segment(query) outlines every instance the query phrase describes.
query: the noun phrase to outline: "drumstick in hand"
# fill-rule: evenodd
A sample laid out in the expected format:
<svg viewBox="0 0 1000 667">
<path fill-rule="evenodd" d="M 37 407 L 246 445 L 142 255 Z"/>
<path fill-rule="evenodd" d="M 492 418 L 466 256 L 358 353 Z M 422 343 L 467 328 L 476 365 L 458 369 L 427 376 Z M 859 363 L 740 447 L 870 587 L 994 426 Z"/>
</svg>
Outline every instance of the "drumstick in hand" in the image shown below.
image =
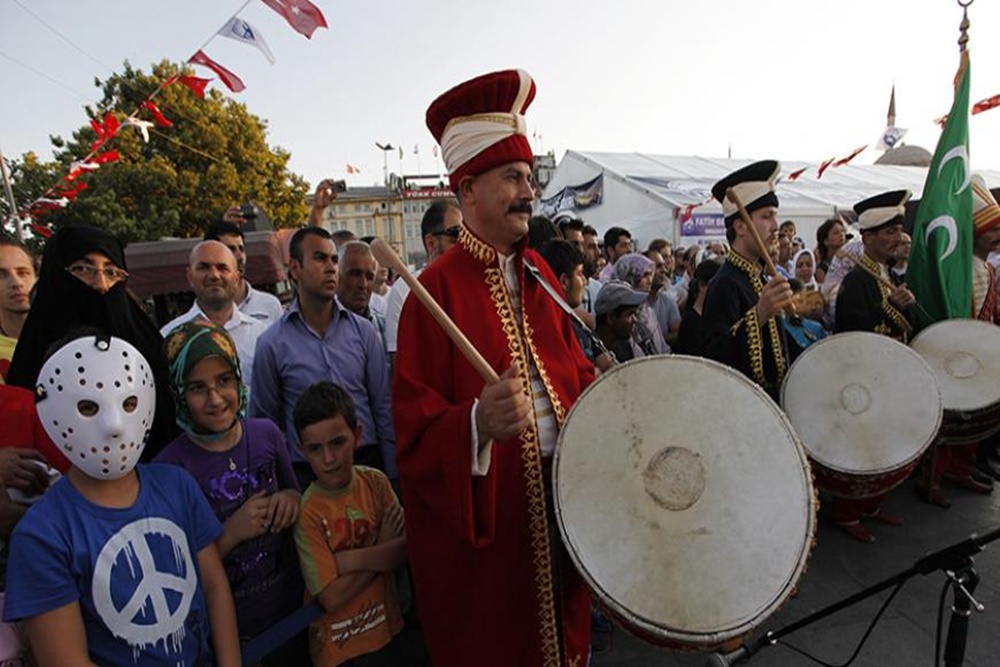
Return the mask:
<svg viewBox="0 0 1000 667">
<path fill-rule="evenodd" d="M 410 288 L 412 292 L 428 310 L 452 341 L 488 384 L 500 382 L 499 376 L 424 287 L 409 271 L 393 249 L 379 237 L 371 242 L 371 250 L 377 261 L 384 266 L 390 268 L 400 276 Z"/>
<path fill-rule="evenodd" d="M 745 207 L 737 193 L 730 187 L 726 192 L 726 196 L 737 208 L 742 219 L 750 231 L 759 252 L 766 262 L 770 275 L 775 276 L 779 274 L 771 258 L 769 250 L 765 245 L 758 231 Z M 796 314 L 793 306 L 789 306 L 784 309 L 785 315 L 789 317 L 795 317 Z"/>
<path fill-rule="evenodd" d="M 858 258 L 841 248 L 834 256 L 838 258 L 845 258 L 850 260 L 858 267 L 875 279 L 880 283 L 890 290 L 894 290 L 898 287 L 893 282 L 881 274 L 873 270 L 864 263 Z M 915 300 L 912 304 L 919 309 L 929 318 L 926 312 Z M 912 327 L 907 324 L 905 327 L 908 331 L 912 331 Z"/>
</svg>

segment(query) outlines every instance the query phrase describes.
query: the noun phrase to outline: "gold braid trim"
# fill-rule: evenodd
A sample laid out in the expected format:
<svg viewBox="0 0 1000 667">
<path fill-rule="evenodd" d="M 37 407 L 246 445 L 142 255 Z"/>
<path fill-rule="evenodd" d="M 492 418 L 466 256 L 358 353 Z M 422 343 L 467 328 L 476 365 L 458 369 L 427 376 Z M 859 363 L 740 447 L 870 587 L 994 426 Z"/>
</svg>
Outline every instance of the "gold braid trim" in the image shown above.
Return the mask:
<svg viewBox="0 0 1000 667">
<path fill-rule="evenodd" d="M 552 405 L 558 426 L 561 428 L 565 419 L 565 410 L 544 367 L 535 347 L 533 331 L 528 321 L 527 315 L 522 306 L 522 315 L 524 331 L 524 336 L 549 399 Z"/>
<path fill-rule="evenodd" d="M 753 307 L 743 319 L 737 322 L 732 329 L 734 335 L 740 322 L 745 322 L 748 334 L 748 341 L 752 372 L 757 383 L 763 386 L 769 384 L 766 379 L 763 360 L 761 327 L 756 307 Z M 775 384 L 780 385 L 786 373 L 786 364 L 776 317 L 772 317 L 767 323 L 767 327 L 776 368 L 776 377 Z M 758 298 L 764 287 L 759 266 L 747 258 L 730 249 L 727 260 L 747 275 Z"/>
<path fill-rule="evenodd" d="M 912 328 L 906 317 L 887 300 L 891 290 L 881 281 L 876 281 L 881 296 L 883 312 L 891 324 L 895 326 L 895 331 L 885 322 L 876 327 L 874 332 L 892 337 L 898 335 L 904 344 L 908 343 Z M 878 275 L 885 275 L 880 264 L 876 262 L 865 254 L 861 254 L 859 262 Z"/>
<path fill-rule="evenodd" d="M 761 386 L 765 385 L 766 381 L 764 370 L 761 328 L 760 326 L 759 317 L 756 307 L 752 307 L 746 314 L 744 318 L 747 336 L 751 369 L 754 379 Z"/>
<path fill-rule="evenodd" d="M 520 435 L 522 460 L 526 485 L 529 526 L 535 571 L 536 594 L 538 605 L 539 629 L 544 667 L 561 667 L 559 636 L 556 620 L 554 584 L 540 448 L 536 426 L 533 419 L 532 424 Z M 506 336 L 511 360 L 517 362 L 521 370 L 519 377 L 522 389 L 534 409 L 530 383 L 530 370 L 524 351 L 513 309 L 507 290 L 502 269 L 495 267 L 486 268 L 486 282 Z M 468 241 L 479 241 L 469 234 Z M 465 231 L 464 226 L 459 241 Z"/>
<path fill-rule="evenodd" d="M 460 228 L 458 243 L 474 257 L 486 265 L 491 265 L 495 262 L 496 256 L 495 249 L 473 235 L 463 223 Z"/>
<path fill-rule="evenodd" d="M 780 387 L 786 372 L 786 363 L 782 347 L 778 326 L 777 317 L 772 317 L 768 323 L 768 327 L 770 334 L 772 349 L 774 356 L 776 367 L 776 385 Z"/>
</svg>

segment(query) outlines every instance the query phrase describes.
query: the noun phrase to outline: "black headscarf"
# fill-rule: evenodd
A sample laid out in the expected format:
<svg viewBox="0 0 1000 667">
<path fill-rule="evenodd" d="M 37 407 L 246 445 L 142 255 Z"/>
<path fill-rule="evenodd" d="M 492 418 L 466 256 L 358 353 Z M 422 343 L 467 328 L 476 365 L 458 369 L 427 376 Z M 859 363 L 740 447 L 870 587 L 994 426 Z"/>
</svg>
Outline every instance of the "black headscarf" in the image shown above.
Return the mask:
<svg viewBox="0 0 1000 667">
<path fill-rule="evenodd" d="M 159 332 L 127 290 L 127 280 L 117 283 L 105 294 L 99 293 L 64 269 L 90 252 L 100 252 L 118 267 L 127 270 L 123 247 L 120 241 L 106 230 L 90 226 L 76 225 L 61 228 L 47 241 L 31 308 L 18 340 L 7 377 L 7 382 L 33 391 L 48 348 L 71 332 L 82 327 L 90 327 L 125 340 L 137 348 L 150 364 L 157 387 L 156 411 L 150 436 L 142 460 L 149 460 L 178 434 L 169 386 L 169 375 Z"/>
</svg>

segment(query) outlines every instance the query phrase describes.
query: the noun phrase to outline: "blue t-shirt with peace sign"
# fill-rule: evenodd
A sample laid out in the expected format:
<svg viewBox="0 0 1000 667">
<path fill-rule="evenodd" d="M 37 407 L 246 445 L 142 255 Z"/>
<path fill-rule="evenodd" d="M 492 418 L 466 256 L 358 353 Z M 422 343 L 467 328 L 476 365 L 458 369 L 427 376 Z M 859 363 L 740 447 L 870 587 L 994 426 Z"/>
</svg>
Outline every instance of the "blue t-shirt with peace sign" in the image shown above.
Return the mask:
<svg viewBox="0 0 1000 667">
<path fill-rule="evenodd" d="M 65 477 L 54 485 L 18 524 L 12 536 L 4 613 L 4 621 L 22 620 L 79 601 L 91 660 L 101 666 L 171 665 L 195 665 L 209 653 L 209 623 L 197 559 L 198 552 L 219 537 L 222 528 L 194 480 L 185 471 L 175 466 L 151 464 L 137 466 L 140 488 L 137 500 L 130 508 L 116 509 L 97 506 L 85 499 Z"/>
</svg>

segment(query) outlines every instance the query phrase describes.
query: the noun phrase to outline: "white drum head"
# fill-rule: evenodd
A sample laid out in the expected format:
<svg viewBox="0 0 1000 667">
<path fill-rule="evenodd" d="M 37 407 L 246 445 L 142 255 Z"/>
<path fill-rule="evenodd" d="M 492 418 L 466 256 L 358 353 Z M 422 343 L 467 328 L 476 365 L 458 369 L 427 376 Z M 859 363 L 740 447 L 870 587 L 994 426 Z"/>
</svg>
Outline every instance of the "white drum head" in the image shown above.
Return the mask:
<svg viewBox="0 0 1000 667">
<path fill-rule="evenodd" d="M 931 443 L 940 426 L 942 415 L 942 402 L 935 377 L 927 363 L 907 346 L 886 336 L 865 332 L 847 332 L 828 337 L 808 347 L 790 368 L 782 386 L 781 403 L 810 456 L 819 463 L 833 470 L 850 474 L 876 474 L 894 471 L 915 460 Z"/>
<path fill-rule="evenodd" d="M 911 347 L 926 360 L 937 377 L 945 409 L 963 412 L 976 411 L 1000 402 L 1000 327 L 987 322 L 968 319 L 938 321 L 920 333 L 912 340 Z"/>
<path fill-rule="evenodd" d="M 742 635 L 759 624 L 783 603 L 803 570 L 812 544 L 815 524 L 815 501 L 806 455 L 785 416 L 764 391 L 737 372 L 718 363 L 699 358 L 678 355 L 637 360 L 612 369 L 587 389 L 575 404 L 561 432 L 553 466 L 555 506 L 559 527 L 568 551 L 596 597 L 635 630 L 655 638 L 708 646 Z"/>
</svg>

